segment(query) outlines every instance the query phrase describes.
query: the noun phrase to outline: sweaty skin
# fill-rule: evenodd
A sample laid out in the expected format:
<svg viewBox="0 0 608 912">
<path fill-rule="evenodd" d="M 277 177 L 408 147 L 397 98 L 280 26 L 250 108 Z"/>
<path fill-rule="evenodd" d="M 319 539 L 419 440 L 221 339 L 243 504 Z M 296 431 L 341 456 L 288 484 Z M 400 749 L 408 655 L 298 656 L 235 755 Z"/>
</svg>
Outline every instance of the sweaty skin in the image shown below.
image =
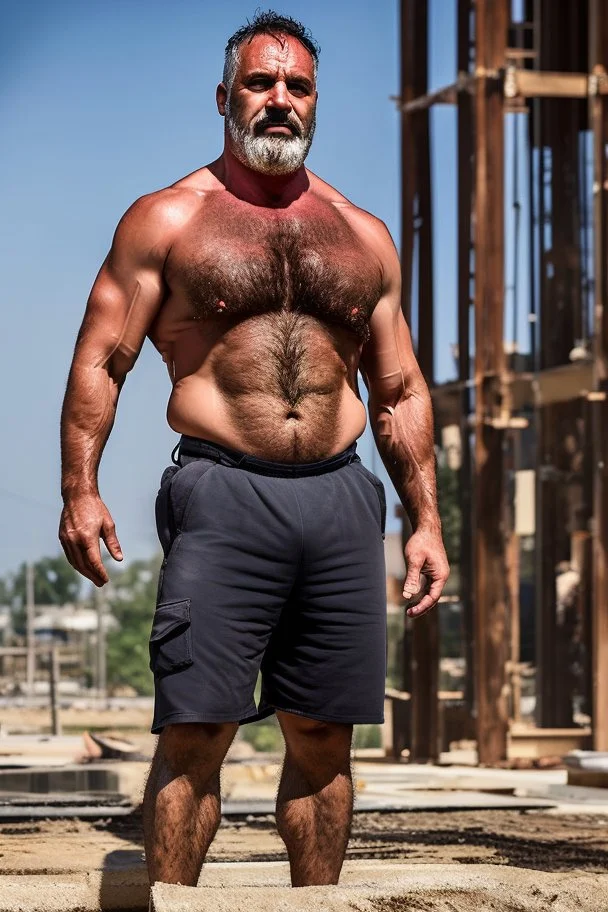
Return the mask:
<svg viewBox="0 0 608 912">
<path fill-rule="evenodd" d="M 99 552 L 100 535 L 114 558 L 122 557 L 109 512 L 99 497 L 96 471 L 114 419 L 119 393 L 147 335 L 162 355 L 173 383 L 166 416 L 174 431 L 200 437 L 267 459 L 298 463 L 323 459 L 341 452 L 362 434 L 367 419 L 356 381 L 360 370 L 369 391 L 369 412 L 378 448 L 415 529 L 406 551 L 408 574 L 403 591 L 407 598 L 419 590 L 421 569 L 431 580 L 430 590 L 410 613 L 421 614 L 437 601 L 448 573 L 437 510 L 431 402 L 400 307 L 399 259 L 386 227 L 305 168 L 279 178 L 250 171 L 232 152 L 228 136 L 222 157 L 169 187 L 139 199 L 120 221 L 110 251 L 93 286 L 75 350 L 62 419 L 62 491 L 65 503 L 59 535 L 70 562 L 98 586 L 108 580 Z M 265 109 L 292 111 L 302 125 L 311 123 L 316 95 L 309 54 L 295 41 L 273 55 L 277 40 L 262 35 L 244 47 L 230 102 L 246 121 Z M 218 110 L 224 115 L 227 92 L 218 86 Z M 272 126 L 269 133 L 288 129 Z"/>
</svg>

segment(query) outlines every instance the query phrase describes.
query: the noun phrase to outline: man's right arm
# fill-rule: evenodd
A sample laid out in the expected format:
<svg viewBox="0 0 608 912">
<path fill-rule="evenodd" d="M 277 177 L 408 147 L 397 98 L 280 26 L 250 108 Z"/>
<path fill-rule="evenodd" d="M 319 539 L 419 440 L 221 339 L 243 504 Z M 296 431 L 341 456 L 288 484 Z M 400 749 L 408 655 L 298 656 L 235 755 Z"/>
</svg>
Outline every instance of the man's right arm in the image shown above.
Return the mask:
<svg viewBox="0 0 608 912">
<path fill-rule="evenodd" d="M 165 216 L 166 204 L 156 194 L 139 199 L 128 211 L 119 224 L 110 251 L 94 283 L 77 340 L 63 407 L 61 423 L 62 477 L 61 489 L 64 505 L 60 523 L 59 537 L 67 557 L 73 567 L 99 587 L 109 579 L 101 559 L 100 536 L 114 559 L 121 560 L 122 554 L 111 515 L 99 495 L 97 477 L 100 458 L 113 424 L 119 393 L 129 370 L 133 367 L 148 331 L 161 305 L 164 293 L 163 266 L 171 241 L 171 218 Z"/>
</svg>

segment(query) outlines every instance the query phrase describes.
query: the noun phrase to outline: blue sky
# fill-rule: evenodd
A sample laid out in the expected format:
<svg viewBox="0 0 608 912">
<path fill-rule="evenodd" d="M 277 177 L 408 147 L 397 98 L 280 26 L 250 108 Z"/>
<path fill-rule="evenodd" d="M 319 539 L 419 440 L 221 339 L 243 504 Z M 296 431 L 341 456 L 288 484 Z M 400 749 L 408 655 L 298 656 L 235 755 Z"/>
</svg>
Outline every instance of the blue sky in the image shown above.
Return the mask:
<svg viewBox="0 0 608 912">
<path fill-rule="evenodd" d="M 255 3 L 162 2 L 129 0 L 32 2 L 3 6 L 0 35 L 0 115 L 3 125 L 0 184 L 3 213 L 0 258 L 4 344 L 1 362 L 3 439 L 0 485 L 0 573 L 15 568 L 20 562 L 58 551 L 56 532 L 60 510 L 58 433 L 61 402 L 75 338 L 91 284 L 106 253 L 118 218 L 136 197 L 168 184 L 216 157 L 222 149 L 222 122 L 215 109 L 214 90 L 221 75 L 225 39 L 255 11 Z M 396 1 L 284 2 L 274 6 L 305 21 L 321 45 L 317 133 L 307 165 L 358 204 L 384 219 L 399 244 L 399 121 L 391 96 L 398 93 L 398 6 Z M 115 427 L 105 452 L 100 473 L 100 491 L 111 512 L 127 559 L 151 555 L 157 545 L 153 521 L 153 497 L 176 437 L 164 421 L 169 384 L 163 363 L 148 342 L 123 390 Z M 453 313 L 456 288 L 454 113 L 442 108 L 435 116 L 433 164 L 436 181 L 437 298 L 443 314 Z M 453 24 L 455 0 L 432 0 L 431 86 L 449 83 L 455 76 Z M 452 372 L 449 346 L 455 339 L 455 324 L 441 318 L 437 347 L 440 378 Z M 359 449 L 366 463 L 384 477 L 367 431 Z M 397 525 L 389 508 L 389 529 Z"/>
</svg>

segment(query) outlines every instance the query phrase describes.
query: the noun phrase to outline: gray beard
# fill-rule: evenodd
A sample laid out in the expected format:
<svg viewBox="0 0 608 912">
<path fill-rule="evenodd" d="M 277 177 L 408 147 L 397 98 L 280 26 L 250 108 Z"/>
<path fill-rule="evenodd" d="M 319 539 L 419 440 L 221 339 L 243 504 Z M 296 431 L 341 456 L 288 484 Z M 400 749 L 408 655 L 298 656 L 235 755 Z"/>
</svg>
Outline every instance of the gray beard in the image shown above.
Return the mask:
<svg viewBox="0 0 608 912">
<path fill-rule="evenodd" d="M 256 136 L 254 131 L 256 120 L 247 128 L 240 124 L 228 100 L 225 113 L 227 129 L 232 141 L 232 152 L 241 163 L 258 172 L 270 175 L 283 175 L 295 172 L 303 165 L 309 151 L 315 131 L 316 121 L 314 115 L 306 136 Z"/>
</svg>

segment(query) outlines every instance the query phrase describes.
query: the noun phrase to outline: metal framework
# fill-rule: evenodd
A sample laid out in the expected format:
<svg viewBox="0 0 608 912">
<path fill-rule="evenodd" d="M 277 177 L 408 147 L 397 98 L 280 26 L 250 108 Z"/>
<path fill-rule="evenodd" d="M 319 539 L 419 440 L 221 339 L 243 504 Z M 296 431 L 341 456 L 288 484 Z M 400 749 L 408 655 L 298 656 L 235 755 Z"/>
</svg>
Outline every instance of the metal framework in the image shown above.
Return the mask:
<svg viewBox="0 0 608 912">
<path fill-rule="evenodd" d="M 460 592 L 467 673 L 464 698 L 475 722 L 480 763 L 494 763 L 506 757 L 510 722 L 518 716 L 519 607 L 519 541 L 515 531 L 511 478 L 522 465 L 522 429 L 533 431 L 536 499 L 535 563 L 537 725 L 544 727 L 572 727 L 572 687 L 565 670 L 573 633 L 556 612 L 556 564 L 565 559 L 575 562 L 580 572 L 579 629 L 589 660 L 588 691 L 595 748 L 608 750 L 608 399 L 608 280 L 607 275 L 608 157 L 608 0 L 525 0 L 523 21 L 513 21 L 508 0 L 457 0 L 457 77 L 453 85 L 428 93 L 429 0 L 401 0 L 401 91 L 397 102 L 402 118 L 402 250 L 404 314 L 417 328 L 418 359 L 432 392 L 438 436 L 446 425 L 459 425 L 461 444 L 460 492 L 463 529 L 460 559 Z M 457 109 L 458 237 L 458 373 L 455 381 L 435 383 L 435 324 L 430 109 L 441 103 Z M 524 117 L 527 125 L 530 355 L 516 358 L 505 343 L 505 116 Z M 439 636 L 437 616 L 414 626 L 408 684 L 411 689 L 411 756 L 417 760 L 437 757 Z"/>
</svg>

